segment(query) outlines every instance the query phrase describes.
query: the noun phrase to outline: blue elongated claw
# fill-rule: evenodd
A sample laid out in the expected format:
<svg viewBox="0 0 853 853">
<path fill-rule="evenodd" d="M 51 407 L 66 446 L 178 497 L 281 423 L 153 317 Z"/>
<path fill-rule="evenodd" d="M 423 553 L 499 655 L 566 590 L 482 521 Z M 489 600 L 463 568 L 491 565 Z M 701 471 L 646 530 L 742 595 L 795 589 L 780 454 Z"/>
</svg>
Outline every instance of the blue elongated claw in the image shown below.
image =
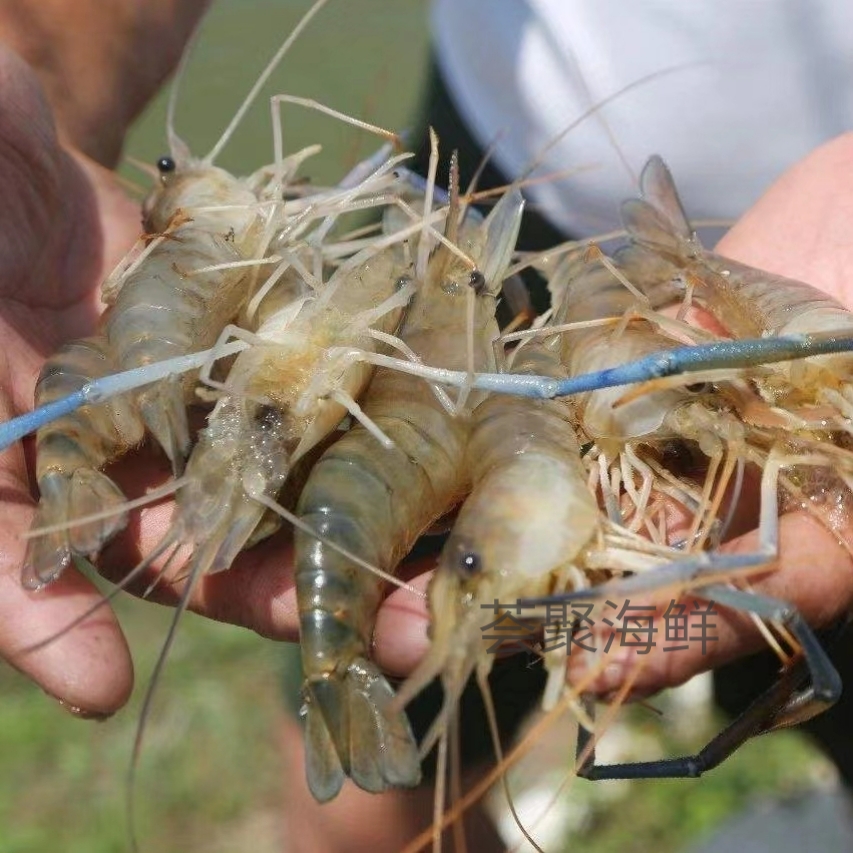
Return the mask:
<svg viewBox="0 0 853 853">
<path fill-rule="evenodd" d="M 37 430 L 48 423 L 70 414 L 91 401 L 86 395 L 91 383 L 82 389 L 66 397 L 44 405 L 0 425 L 0 450 L 4 450 L 16 441 Z"/>
<path fill-rule="evenodd" d="M 473 383 L 473 388 L 528 397 L 549 399 L 592 391 L 603 388 L 635 384 L 655 379 L 705 370 L 752 367 L 776 362 L 793 360 L 814 356 L 853 351 L 853 330 L 845 334 L 839 332 L 754 339 L 728 340 L 665 350 L 615 367 L 562 380 L 545 377 L 507 374 L 476 374 Z"/>
<path fill-rule="evenodd" d="M 241 342 L 233 342 L 225 346 L 174 358 L 108 376 L 89 382 L 77 391 L 63 398 L 44 405 L 0 425 L 0 451 L 4 450 L 16 441 L 57 419 L 65 416 L 86 405 L 95 405 L 118 395 L 174 375 L 198 368 L 210 360 L 234 354 L 246 346 Z"/>
<path fill-rule="evenodd" d="M 474 374 L 473 388 L 532 398 L 548 399 L 582 393 L 609 387 L 635 384 L 665 377 L 713 369 L 742 368 L 821 355 L 853 352 L 853 329 L 848 333 L 835 332 L 756 339 L 727 340 L 666 350 L 611 368 L 561 380 L 540 376 L 509 374 Z M 241 342 L 234 342 L 226 346 L 168 360 L 95 380 L 68 397 L 52 402 L 0 425 L 0 451 L 37 429 L 86 405 L 96 404 L 149 383 L 199 367 L 209 360 L 230 355 L 245 347 Z M 423 376 L 431 381 L 462 387 L 471 378 L 463 371 L 438 370 L 395 359 L 387 359 L 388 364 L 395 362 L 401 370 Z"/>
</svg>

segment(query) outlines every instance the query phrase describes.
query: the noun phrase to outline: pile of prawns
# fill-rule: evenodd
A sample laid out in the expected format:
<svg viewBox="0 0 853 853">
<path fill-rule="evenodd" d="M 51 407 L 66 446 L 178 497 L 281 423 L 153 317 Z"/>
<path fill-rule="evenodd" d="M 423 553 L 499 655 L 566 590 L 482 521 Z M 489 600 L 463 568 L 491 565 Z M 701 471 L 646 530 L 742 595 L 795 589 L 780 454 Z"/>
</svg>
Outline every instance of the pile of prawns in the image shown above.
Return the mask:
<svg viewBox="0 0 853 853">
<path fill-rule="evenodd" d="M 778 683 L 696 756 L 640 764 L 596 766 L 588 732 L 594 728 L 590 707 L 566 684 L 565 649 L 540 650 L 548 676 L 543 706 L 571 703 L 582 724 L 579 773 L 590 778 L 694 776 L 715 765 L 752 735 L 803 720 L 834 703 L 840 681 L 823 648 L 793 606 L 752 592 L 745 579 L 777 557 L 779 497 L 819 514 L 822 497 L 848 501 L 853 480 L 852 321 L 848 310 L 813 288 L 734 263 L 704 249 L 692 231 L 664 162 L 653 156 L 642 173 L 640 195 L 621 207 L 629 243 L 609 257 L 589 241 L 516 260 L 515 244 L 525 205 L 519 186 L 507 187 L 484 217 L 461 192 L 453 165 L 445 192 L 437 186 L 437 138 L 427 177 L 411 174 L 398 136 L 351 119 L 388 142 L 330 187 L 314 187 L 297 176 L 314 147 L 286 156 L 277 122 L 274 165 L 239 179 L 213 164 L 263 77 L 211 153 L 197 160 L 170 127 L 171 155 L 158 161 L 159 182 L 144 205 L 144 236 L 102 286 L 106 309 L 93 336 L 66 344 L 46 362 L 35 389 L 36 410 L 0 427 L 2 447 L 36 429 L 36 478 L 40 495 L 21 581 L 32 591 L 47 587 L 79 556 L 93 561 L 141 504 L 174 494 L 175 512 L 162 540 L 117 588 L 121 589 L 161 562 L 160 577 L 186 580 L 158 673 L 181 615 L 201 577 L 228 569 L 239 553 L 270 536 L 284 520 L 295 529 L 294 557 L 302 652 L 307 784 L 320 802 L 335 798 L 347 776 L 368 792 L 419 784 L 421 759 L 438 744 L 438 779 L 444 779 L 456 703 L 472 673 L 483 688 L 496 656 L 486 651 L 483 602 L 523 603 L 526 617 L 543 618 L 571 600 L 600 601 L 637 594 L 662 602 L 685 593 L 751 613 L 788 665 Z M 428 589 L 431 649 L 397 691 L 370 658 L 376 612 L 390 584 L 423 595 L 393 575 L 421 535 L 456 512 Z M 164 488 L 131 502 L 104 469 L 146 442 L 162 447 L 175 476 Z M 518 272 L 533 264 L 548 282 L 552 308 L 523 331 L 500 331 L 495 313 L 503 290 L 518 297 Z M 760 541 L 754 554 L 720 553 L 746 468 L 761 472 Z M 444 686 L 443 706 L 421 744 L 415 742 L 404 708 L 436 676 Z M 681 320 L 691 303 L 712 314 L 730 336 L 713 335 Z M 670 461 L 685 449 L 707 472 L 696 480 Z M 367 209 L 380 224 L 346 233 L 340 222 Z M 194 434 L 189 409 L 206 405 L 206 424 Z M 673 507 L 690 520 L 684 530 L 670 526 Z M 265 76 L 316 10 L 318 3 L 286 42 Z M 558 628 L 570 634 L 577 626 L 568 616 Z"/>
</svg>

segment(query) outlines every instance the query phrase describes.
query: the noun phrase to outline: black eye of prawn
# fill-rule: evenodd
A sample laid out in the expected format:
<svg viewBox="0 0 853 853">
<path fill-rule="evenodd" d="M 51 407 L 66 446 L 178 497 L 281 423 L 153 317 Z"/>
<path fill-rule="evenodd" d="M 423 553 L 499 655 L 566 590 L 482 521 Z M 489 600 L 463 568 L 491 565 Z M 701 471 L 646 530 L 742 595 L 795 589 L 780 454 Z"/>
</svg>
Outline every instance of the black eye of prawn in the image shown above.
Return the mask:
<svg viewBox="0 0 853 853">
<path fill-rule="evenodd" d="M 176 164 L 174 159 L 170 156 L 163 156 L 158 159 L 156 166 L 161 175 L 165 175 L 172 172 L 176 169 Z"/>
<path fill-rule="evenodd" d="M 710 393 L 713 389 L 712 383 L 706 382 L 697 382 L 685 386 L 685 390 L 693 394 L 699 394 Z"/>
<path fill-rule="evenodd" d="M 482 271 L 475 269 L 470 273 L 469 284 L 471 286 L 475 293 L 479 295 L 484 289 L 486 285 L 486 281 Z"/>
<path fill-rule="evenodd" d="M 482 562 L 480 556 L 476 552 L 470 551 L 459 554 L 458 566 L 462 573 L 469 576 L 474 575 L 480 572 L 482 566 Z"/>
</svg>

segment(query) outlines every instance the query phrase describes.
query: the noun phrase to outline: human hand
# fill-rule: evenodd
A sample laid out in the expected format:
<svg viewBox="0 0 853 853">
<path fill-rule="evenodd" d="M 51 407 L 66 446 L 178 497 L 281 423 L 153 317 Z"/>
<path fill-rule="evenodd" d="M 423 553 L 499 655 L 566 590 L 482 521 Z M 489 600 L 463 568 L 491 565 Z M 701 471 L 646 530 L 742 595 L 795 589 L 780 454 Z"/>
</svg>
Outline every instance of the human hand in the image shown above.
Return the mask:
<svg viewBox="0 0 853 853">
<path fill-rule="evenodd" d="M 46 0 L 32 8 L 46 42 L 57 47 L 49 68 L 36 64 L 45 46 L 32 42 L 30 29 L 16 29 L 19 5 L 0 2 L 0 38 L 35 63 L 31 68 L 10 50 L 0 52 L 0 70 L 8 96 L 0 109 L 0 175 L 8 192 L 5 221 L 0 245 L 0 316 L 5 332 L 6 364 L 0 364 L 0 418 L 6 419 L 30 408 L 36 377 L 44 361 L 62 342 L 92 333 L 103 307 L 99 299 L 99 284 L 139 234 L 139 208 L 124 197 L 110 172 L 102 167 L 114 162 L 129 120 L 147 100 L 176 61 L 182 44 L 207 0 L 180 3 L 175 0 L 117 0 L 110 6 L 88 0 L 72 5 L 62 0 Z M 32 441 L 0 456 L 0 470 L 7 488 L 0 496 L 8 520 L 0 535 L 0 576 L 7 592 L 0 599 L 0 655 L 78 713 L 94 716 L 110 715 L 127 701 L 133 682 L 132 663 L 122 632 L 110 608 L 103 606 L 72 630 L 63 630 L 102 603 L 101 595 L 75 567 L 69 567 L 56 581 L 33 593 L 23 589 L 19 580 L 26 544 L 19 536 L 29 528 L 35 503 L 31 488 Z M 298 619 L 286 532 L 240 556 L 228 572 L 201 578 L 188 605 L 208 617 L 244 625 L 265 635 L 292 640 L 298 636 Z M 175 501 L 166 501 L 133 514 L 129 526 L 102 550 L 97 566 L 103 576 L 118 582 L 159 544 L 170 522 Z M 145 447 L 111 468 L 109 474 L 133 497 L 171 478 L 171 469 L 161 453 Z M 149 599 L 175 605 L 185 588 L 183 580 L 161 579 Z M 128 589 L 144 591 L 166 562 L 160 558 Z M 73 12 L 75 36 L 64 39 L 63 19 Z M 70 94 L 64 90 L 77 73 L 80 81 Z"/>
<path fill-rule="evenodd" d="M 139 233 L 139 209 L 125 197 L 107 168 L 117 157 L 127 125 L 173 66 L 206 0 L 180 4 L 173 0 L 69 3 L 58 0 L 40 0 L 38 4 L 0 3 L 0 180 L 4 188 L 4 204 L 0 212 L 0 324 L 5 353 L 0 368 L 0 417 L 7 419 L 31 407 L 35 378 L 46 356 L 63 341 L 91 333 L 101 309 L 98 285 Z M 118 625 L 107 611 L 88 628 L 71 634 L 31 655 L 21 652 L 86 611 L 100 596 L 82 576 L 72 570 L 46 590 L 29 594 L 19 583 L 25 543 L 18 536 L 28 528 L 34 508 L 25 450 L 16 445 L 0 457 L 1 499 L 5 520 L 0 536 L 0 655 L 68 705 L 92 714 L 110 713 L 126 701 L 133 680 L 129 655 Z M 139 63 L 140 50 L 148 61 Z"/>
<path fill-rule="evenodd" d="M 74 5 L 74 38 L 62 25 L 72 6 L 61 0 L 47 0 L 32 9 L 45 42 L 56 48 L 49 68 L 37 64 L 45 45 L 33 42 L 30 29 L 16 27 L 20 4 L 0 4 L 0 40 L 13 45 L 31 66 L 7 49 L 0 58 L 7 82 L 9 123 L 0 126 L 0 179 L 7 154 L 8 220 L 2 234 L 12 236 L 6 247 L 0 241 L 0 277 L 8 286 L 0 291 L 0 315 L 6 335 L 6 364 L 0 366 L 0 418 L 9 418 L 31 407 L 32 392 L 40 366 L 61 342 L 92 333 L 100 313 L 99 284 L 138 234 L 139 209 L 125 199 L 104 164 L 113 164 L 129 119 L 152 93 L 176 59 L 191 24 L 206 2 L 117 0 L 110 7 L 86 0 Z M 8 489 L 0 495 L 8 520 L 0 535 L 0 576 L 7 592 L 0 600 L 0 656 L 22 670 L 51 694 L 85 715 L 107 715 L 126 703 L 133 681 L 131 659 L 118 623 L 108 607 L 103 607 L 72 630 L 62 631 L 102 601 L 99 593 L 73 566 L 40 591 L 28 592 L 19 584 L 25 546 L 19 535 L 29 528 L 35 504 L 31 489 L 32 441 L 3 453 L 0 468 Z M 230 571 L 201 579 L 188 606 L 198 612 L 282 639 L 296 639 L 298 623 L 287 539 L 285 533 L 240 556 Z M 117 582 L 162 540 L 175 503 L 167 501 L 134 514 L 127 530 L 104 548 L 97 565 L 102 574 Z M 110 470 L 110 476 L 132 496 L 172 476 L 162 455 L 144 448 Z M 149 598 L 174 605 L 185 584 L 162 579 Z M 131 589 L 145 589 L 165 562 L 162 558 Z M 12 158 L 19 150 L 26 155 L 20 163 Z M 67 92 L 70 79 L 80 83 Z"/>
</svg>

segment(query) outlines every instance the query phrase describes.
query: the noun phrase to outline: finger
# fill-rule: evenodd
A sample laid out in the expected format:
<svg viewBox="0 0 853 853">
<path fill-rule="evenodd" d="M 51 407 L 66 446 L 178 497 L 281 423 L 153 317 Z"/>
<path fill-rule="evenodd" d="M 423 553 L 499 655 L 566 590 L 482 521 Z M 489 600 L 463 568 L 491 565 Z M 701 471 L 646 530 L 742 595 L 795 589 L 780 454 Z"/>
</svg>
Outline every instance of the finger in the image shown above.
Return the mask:
<svg viewBox="0 0 853 853">
<path fill-rule="evenodd" d="M 248 628 L 266 637 L 292 641 L 298 637 L 298 619 L 292 563 L 292 545 L 289 531 L 283 530 L 261 543 L 241 553 L 229 569 L 198 578 L 188 604 L 189 609 L 209 618 Z M 189 579 L 192 551 L 187 544 L 173 555 L 171 546 L 161 553 L 142 574 L 127 583 L 124 579 L 141 564 L 144 558 L 159 550 L 164 541 L 171 541 L 170 528 L 174 521 L 175 501 L 169 500 L 133 513 L 126 529 L 103 549 L 99 562 L 99 571 L 112 582 L 126 587 L 127 591 L 157 603 L 173 606 L 177 605 L 185 591 Z"/>
<path fill-rule="evenodd" d="M 769 567 L 772 571 L 751 585 L 755 591 L 794 604 L 810 624 L 818 627 L 826 626 L 847 613 L 853 599 L 853 558 L 825 526 L 805 512 L 797 511 L 782 516 L 780 520 L 780 559 Z M 714 668 L 762 647 L 764 641 L 749 615 L 716 606 L 715 629 L 709 633 L 714 639 L 703 648 L 699 642 L 688 643 L 688 650 L 664 652 L 665 646 L 659 643 L 647 654 L 638 654 L 639 648 L 624 648 L 614 641 L 604 670 L 591 687 L 592 693 L 608 694 L 617 689 L 640 662 L 644 664 L 633 689 L 632 698 L 638 698 L 668 687 L 680 685 L 697 673 Z M 722 550 L 729 553 L 750 553 L 756 550 L 758 539 L 756 530 L 727 544 Z M 570 680 L 577 681 L 592 665 L 591 655 L 572 655 L 568 660 Z M 655 614 L 660 625 L 661 609 Z"/>
<path fill-rule="evenodd" d="M 293 564 L 292 534 L 285 521 L 277 534 L 240 554 L 229 569 L 199 579 L 189 603 L 190 609 L 206 617 L 246 627 L 266 637 L 291 641 L 298 639 L 299 621 Z M 167 499 L 131 512 L 126 528 L 103 548 L 97 564 L 100 574 L 119 585 L 148 556 L 154 553 L 170 536 L 171 525 L 175 523 L 175 500 Z M 192 554 L 191 545 L 185 544 L 170 561 L 171 549 L 167 549 L 151 562 L 150 568 L 125 586 L 128 591 L 162 604 L 173 606 L 177 604 L 185 588 Z M 134 498 L 171 481 L 171 470 L 161 453 L 149 447 L 140 450 L 109 470 L 110 475 L 125 493 Z M 405 578 L 420 575 L 432 567 L 434 559 L 409 561 L 399 572 Z M 392 596 L 389 612 L 404 615 L 413 596 L 411 592 L 399 591 Z M 427 642 L 424 627 L 423 634 L 416 643 L 418 658 Z M 421 601 L 418 612 L 425 615 L 425 606 Z M 204 539 L 204 530 L 194 533 Z"/>
<path fill-rule="evenodd" d="M 31 678 L 47 692 L 78 713 L 99 716 L 109 715 L 125 704 L 132 690 L 133 674 L 131 659 L 122 631 L 112 611 L 105 607 L 71 630 L 62 633 L 62 626 L 71 624 L 101 599 L 99 591 L 74 568 L 70 568 L 55 582 L 36 592 L 24 590 L 19 579 L 26 546 L 19 534 L 29 527 L 33 514 L 33 507 L 24 471 L 23 452 L 17 447 L 6 452 L 0 467 L 0 509 L 4 521 L 0 533 L 0 656 Z M 55 635 L 53 640 L 35 651 L 27 651 L 31 647 Z"/>
<path fill-rule="evenodd" d="M 285 530 L 240 555 L 230 569 L 205 578 L 193 600 L 192 609 L 208 617 L 244 626 L 273 639 L 297 641 L 299 633 L 299 609 L 297 600 L 293 562 L 294 551 L 289 531 Z M 407 561 L 396 574 L 411 587 L 394 589 L 379 607 L 373 643 L 379 665 L 393 674 L 407 674 L 425 653 L 429 643 L 427 628 L 429 619 L 425 594 L 435 559 L 431 557 Z M 365 584 L 374 584 L 367 568 L 358 568 L 365 576 Z"/>
<path fill-rule="evenodd" d="M 381 605 L 377 617 L 374 638 L 374 656 L 380 667 L 391 675 L 407 676 L 426 654 L 430 642 L 428 634 L 430 619 L 426 597 L 419 597 L 406 589 L 396 589 Z M 409 581 L 410 585 L 425 594 L 433 573 L 425 570 L 435 564 L 435 559 L 418 560 L 413 569 L 419 573 Z"/>
<path fill-rule="evenodd" d="M 228 570 L 204 578 L 192 603 L 193 610 L 207 617 L 249 628 L 262 636 L 278 640 L 299 641 L 299 622 L 293 566 L 293 549 L 289 532 L 283 531 L 264 542 L 242 553 Z"/>
</svg>

